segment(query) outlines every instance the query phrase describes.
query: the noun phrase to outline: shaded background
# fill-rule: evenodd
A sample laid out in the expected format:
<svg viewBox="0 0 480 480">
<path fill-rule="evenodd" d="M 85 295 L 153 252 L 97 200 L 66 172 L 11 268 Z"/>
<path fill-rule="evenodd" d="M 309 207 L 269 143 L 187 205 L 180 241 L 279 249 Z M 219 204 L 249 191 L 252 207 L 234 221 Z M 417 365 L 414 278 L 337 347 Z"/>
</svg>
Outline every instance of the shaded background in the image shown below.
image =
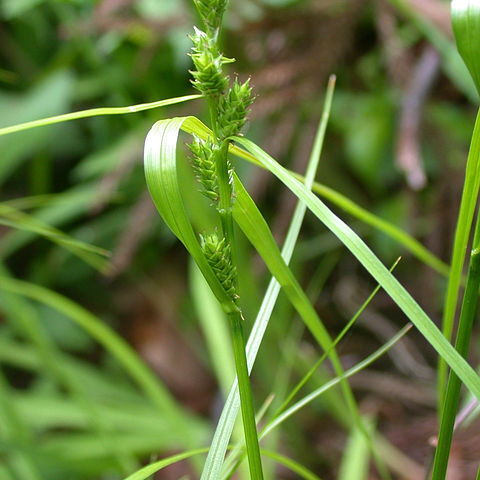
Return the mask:
<svg viewBox="0 0 480 480">
<path fill-rule="evenodd" d="M 2 220 L 0 247 L 3 274 L 40 284 L 77 302 L 111 326 L 145 359 L 172 394 L 173 403 L 192 420 L 191 439 L 183 439 L 173 420 L 164 417 L 145 399 L 112 356 L 67 316 L 49 307 L 4 292 L 0 293 L 0 360 L 3 373 L 0 408 L 0 477 L 20 479 L 118 479 L 143 463 L 193 446 L 207 446 L 234 369 L 229 358 L 220 366 L 206 306 L 208 299 L 185 253 L 157 215 L 147 194 L 142 169 L 142 144 L 147 131 L 156 119 L 192 113 L 206 119 L 203 103 L 198 101 L 164 109 L 121 116 L 93 118 L 0 137 L 2 208 L 16 207 L 15 220 Z M 242 78 L 251 77 L 257 98 L 252 110 L 248 135 L 289 169 L 304 171 L 320 114 L 328 75 L 337 74 L 337 88 L 318 179 L 368 210 L 409 232 L 448 263 L 474 109 L 474 93 L 452 43 L 448 3 L 436 0 L 231 0 L 222 37 L 225 55 L 238 59 L 229 72 Z M 0 126 L 97 106 L 124 106 L 189 94 L 189 34 L 197 18 L 188 0 L 2 0 L 0 10 Z M 402 478 L 419 478 L 431 455 L 428 439 L 436 433 L 434 353 L 415 332 L 379 362 L 351 380 L 363 411 L 372 415 L 380 431 L 405 454 Z M 338 332 L 375 286 L 360 266 L 317 221 L 307 215 L 292 265 L 333 335 Z M 286 423 L 272 445 L 326 478 L 337 478 L 348 430 L 344 413 L 326 396 Z M 319 356 L 285 299 L 280 297 L 253 378 L 257 408 L 273 390 L 277 402 Z M 395 274 L 433 318 L 440 318 L 445 281 L 384 234 L 337 209 L 388 266 L 403 255 Z M 389 339 L 405 320 L 385 294 L 380 293 L 338 350 L 348 368 Z M 279 241 L 283 240 L 295 203 L 293 197 L 267 173 L 239 162 L 237 167 Z M 268 279 L 264 266 L 245 243 L 241 274 L 242 303 L 249 324 L 254 319 Z M 452 479 L 472 479 L 478 459 L 479 435 L 474 425 L 458 432 L 452 453 Z M 42 222 L 112 253 L 106 265 L 97 257 L 84 259 L 28 228 L 32 221 Z M 209 226 L 208 205 L 197 201 L 197 186 L 187 169 L 184 192 L 199 232 Z M 180 464 L 157 474 L 157 479 L 178 479 L 196 466 Z M 67 366 L 63 385 L 41 352 L 42 340 L 48 356 Z M 95 403 L 103 434 L 92 423 L 82 395 Z M 284 469 L 268 464 L 270 478 L 297 478 Z M 81 393 L 67 387 L 72 382 L 83 385 Z M 312 382 L 319 385 L 324 377 L 320 371 Z"/>
</svg>

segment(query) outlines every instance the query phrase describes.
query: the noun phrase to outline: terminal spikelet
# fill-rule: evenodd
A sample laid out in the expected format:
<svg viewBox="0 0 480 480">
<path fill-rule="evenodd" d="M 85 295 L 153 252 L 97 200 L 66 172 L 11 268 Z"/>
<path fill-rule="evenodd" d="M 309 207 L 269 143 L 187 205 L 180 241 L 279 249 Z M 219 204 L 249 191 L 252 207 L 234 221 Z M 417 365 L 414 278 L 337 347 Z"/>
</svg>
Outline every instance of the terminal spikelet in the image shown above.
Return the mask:
<svg viewBox="0 0 480 480">
<path fill-rule="evenodd" d="M 196 8 L 204 24 L 209 31 L 216 32 L 220 27 L 221 23 L 227 4 L 227 0 L 193 0 Z"/>
</svg>

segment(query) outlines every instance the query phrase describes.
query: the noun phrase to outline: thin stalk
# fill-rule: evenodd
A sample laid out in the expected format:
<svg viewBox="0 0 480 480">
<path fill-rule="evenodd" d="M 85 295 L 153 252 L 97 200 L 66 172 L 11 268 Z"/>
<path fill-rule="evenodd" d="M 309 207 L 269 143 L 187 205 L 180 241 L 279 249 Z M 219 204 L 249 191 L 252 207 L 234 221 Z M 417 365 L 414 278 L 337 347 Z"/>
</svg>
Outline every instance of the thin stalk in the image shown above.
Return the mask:
<svg viewBox="0 0 480 480">
<path fill-rule="evenodd" d="M 223 141 L 217 154 L 215 159 L 219 190 L 219 199 L 217 207 L 221 220 L 223 232 L 226 239 L 231 248 L 232 262 L 235 258 L 235 243 L 232 210 L 232 191 L 231 178 L 229 170 L 228 159 L 227 160 L 229 141 Z"/>
<path fill-rule="evenodd" d="M 465 259 L 468 240 L 470 235 L 473 218 L 480 186 L 480 109 L 476 119 L 472 137 L 471 144 L 467 160 L 465 179 L 455 234 L 451 266 L 445 299 L 444 312 L 442 322 L 442 334 L 450 341 L 452 337 L 454 323 L 462 277 L 462 272 Z M 447 365 L 441 357 L 438 366 L 438 410 L 441 415 L 444 400 L 447 371 Z"/>
<path fill-rule="evenodd" d="M 310 369 L 307 373 L 297 384 L 274 414 L 273 417 L 277 417 L 285 410 L 296 395 L 312 377 L 316 371 L 325 360 L 329 354 L 338 344 L 344 337 L 378 292 L 382 288 L 378 285 L 345 326 L 333 342 L 330 350 L 323 353 L 321 356 Z M 400 260 L 399 258 L 395 263 L 391 270 L 393 270 Z"/>
<path fill-rule="evenodd" d="M 253 400 L 245 350 L 246 346 L 243 325 L 243 318 L 240 312 L 224 312 L 228 314 L 232 337 L 235 364 L 239 387 L 242 419 L 250 473 L 252 480 L 263 480 L 263 474 Z M 219 148 L 215 153 L 215 165 L 217 177 L 219 196 L 217 208 L 221 221 L 223 234 L 230 249 L 231 262 L 236 267 L 236 253 L 232 209 L 233 193 L 228 161 L 229 140 L 220 140 Z M 208 103 L 214 140 L 219 143 L 217 118 L 218 112 L 218 101 L 216 97 L 208 97 Z M 239 278 L 234 278 L 236 284 Z"/>
<path fill-rule="evenodd" d="M 466 284 L 457 333 L 455 348 L 465 359 L 468 354 L 473 324 L 476 313 L 478 301 L 478 293 L 480 285 L 480 217 L 477 215 L 477 220 Z M 452 370 L 449 376 L 445 398 L 443 406 L 439 436 L 433 466 L 432 480 L 440 480 L 445 479 L 446 475 L 456 415 L 460 396 L 461 382 L 457 375 Z"/>
<path fill-rule="evenodd" d="M 245 349 L 245 341 L 243 325 L 243 320 L 240 313 L 233 313 L 229 314 L 229 318 L 232 334 L 232 338 L 237 376 L 239 385 L 240 400 L 245 439 L 250 472 L 252 480 L 263 480 L 263 473 L 258 440 L 250 381 L 248 373 Z"/>
</svg>

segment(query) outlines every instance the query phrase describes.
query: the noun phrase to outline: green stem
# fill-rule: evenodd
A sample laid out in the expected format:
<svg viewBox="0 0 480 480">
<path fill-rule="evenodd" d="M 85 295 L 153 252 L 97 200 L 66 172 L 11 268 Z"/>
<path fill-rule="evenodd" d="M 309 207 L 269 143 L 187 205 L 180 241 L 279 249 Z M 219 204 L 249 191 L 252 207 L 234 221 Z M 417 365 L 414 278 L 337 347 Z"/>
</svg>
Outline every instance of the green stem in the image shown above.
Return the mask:
<svg viewBox="0 0 480 480">
<path fill-rule="evenodd" d="M 234 258 L 234 238 L 232 208 L 232 194 L 233 194 L 228 162 L 229 141 L 218 138 L 218 126 L 217 122 L 218 106 L 218 99 L 215 97 L 208 97 L 208 103 L 214 140 L 219 149 L 215 153 L 215 163 L 219 192 L 219 198 L 217 207 L 221 220 L 223 233 L 227 241 L 231 248 L 232 255 Z"/>
<path fill-rule="evenodd" d="M 231 176 L 229 170 L 229 166 L 227 157 L 229 145 L 229 141 L 223 141 L 220 146 L 219 150 L 216 152 L 215 159 L 219 190 L 219 198 L 217 207 L 221 220 L 223 232 L 227 241 L 231 248 L 232 258 L 233 262 L 235 255 L 234 243 L 235 244 L 233 224 L 232 208 L 233 194 L 231 180 Z"/>
<path fill-rule="evenodd" d="M 233 345 L 235 364 L 239 387 L 241 410 L 251 480 L 263 480 L 263 473 L 258 440 L 252 394 L 245 350 L 246 343 L 243 328 L 243 319 L 240 312 L 227 313 L 229 318 Z M 218 97 L 208 97 L 208 103 L 214 141 L 219 147 L 215 154 L 215 163 L 219 192 L 217 208 L 221 221 L 223 234 L 230 247 L 232 265 L 236 266 L 236 252 L 232 210 L 233 192 L 228 161 L 229 141 L 218 138 L 218 126 L 217 122 L 218 106 Z"/>
<path fill-rule="evenodd" d="M 442 323 L 442 332 L 449 342 L 452 336 L 460 286 L 462 279 L 462 272 L 475 209 L 480 186 L 480 109 L 476 119 L 467 161 L 465 179 L 460 207 L 455 234 L 451 266 L 449 276 Z M 438 411 L 441 412 L 444 403 L 445 387 L 447 376 L 447 366 L 445 361 L 440 357 L 438 367 Z"/>
<path fill-rule="evenodd" d="M 478 301 L 478 292 L 480 285 L 480 217 L 477 217 L 474 240 L 472 249 L 465 290 L 458 327 L 455 348 L 465 359 L 468 354 L 473 323 L 475 317 Z M 451 371 L 449 376 L 445 398 L 442 408 L 442 413 L 438 444 L 436 449 L 433 467 L 432 480 L 440 480 L 445 479 L 446 475 L 456 415 L 460 396 L 461 382 L 457 375 Z"/>
<path fill-rule="evenodd" d="M 232 338 L 237 376 L 239 386 L 240 400 L 245 439 L 247 453 L 251 478 L 253 480 L 263 480 L 263 474 L 255 418 L 250 381 L 248 373 L 245 346 L 245 342 L 243 326 L 243 320 L 240 313 L 235 312 L 228 315 L 232 333 Z"/>
</svg>

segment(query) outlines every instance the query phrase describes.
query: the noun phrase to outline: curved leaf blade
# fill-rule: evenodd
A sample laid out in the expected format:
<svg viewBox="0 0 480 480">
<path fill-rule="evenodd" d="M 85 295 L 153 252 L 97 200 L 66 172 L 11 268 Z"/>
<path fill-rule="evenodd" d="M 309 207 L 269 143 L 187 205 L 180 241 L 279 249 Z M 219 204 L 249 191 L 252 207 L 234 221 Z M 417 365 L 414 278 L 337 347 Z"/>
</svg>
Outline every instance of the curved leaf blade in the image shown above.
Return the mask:
<svg viewBox="0 0 480 480">
<path fill-rule="evenodd" d="M 480 93 L 480 56 L 479 52 L 480 38 L 480 0 L 453 0 L 451 5 L 452 23 L 458 50 L 464 61 L 475 83 L 478 92 Z"/>
</svg>

